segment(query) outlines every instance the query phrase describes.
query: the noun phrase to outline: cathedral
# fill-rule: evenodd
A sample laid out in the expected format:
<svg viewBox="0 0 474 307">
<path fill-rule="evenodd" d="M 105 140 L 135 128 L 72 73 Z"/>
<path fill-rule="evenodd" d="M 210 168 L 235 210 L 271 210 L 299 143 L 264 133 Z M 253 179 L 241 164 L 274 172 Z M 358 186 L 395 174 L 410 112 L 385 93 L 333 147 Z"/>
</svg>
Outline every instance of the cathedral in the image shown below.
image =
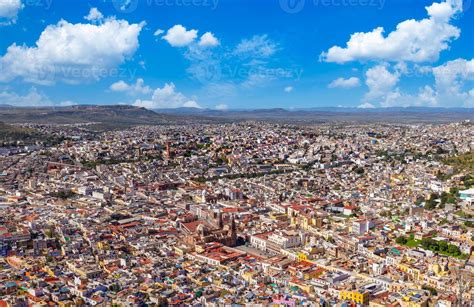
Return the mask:
<svg viewBox="0 0 474 307">
<path fill-rule="evenodd" d="M 213 219 L 209 223 L 205 221 L 198 221 L 192 222 L 198 224 L 193 232 L 193 229 L 189 227 L 185 227 L 185 232 L 187 229 L 187 234 L 184 239 L 185 243 L 189 244 L 194 246 L 212 242 L 217 242 L 222 244 L 226 246 L 233 247 L 237 245 L 237 229 L 234 215 L 230 216 L 230 226 L 228 222 L 225 226 L 222 213 L 220 212 L 215 213 Z"/>
</svg>

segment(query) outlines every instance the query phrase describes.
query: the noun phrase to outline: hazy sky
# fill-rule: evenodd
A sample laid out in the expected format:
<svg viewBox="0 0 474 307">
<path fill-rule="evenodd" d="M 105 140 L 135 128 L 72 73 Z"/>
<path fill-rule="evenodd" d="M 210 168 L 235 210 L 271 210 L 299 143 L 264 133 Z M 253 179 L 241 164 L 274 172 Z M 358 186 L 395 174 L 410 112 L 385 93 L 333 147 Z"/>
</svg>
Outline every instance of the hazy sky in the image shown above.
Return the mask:
<svg viewBox="0 0 474 307">
<path fill-rule="evenodd" d="M 107 104 L 127 103 L 150 108 L 199 107 L 223 109 L 230 108 L 244 108 L 344 106 L 359 107 L 424 106 L 474 107 L 474 8 L 470 0 L 450 0 L 437 2 L 421 0 L 92 0 L 0 0 L 0 104 L 30 105 Z"/>
</svg>

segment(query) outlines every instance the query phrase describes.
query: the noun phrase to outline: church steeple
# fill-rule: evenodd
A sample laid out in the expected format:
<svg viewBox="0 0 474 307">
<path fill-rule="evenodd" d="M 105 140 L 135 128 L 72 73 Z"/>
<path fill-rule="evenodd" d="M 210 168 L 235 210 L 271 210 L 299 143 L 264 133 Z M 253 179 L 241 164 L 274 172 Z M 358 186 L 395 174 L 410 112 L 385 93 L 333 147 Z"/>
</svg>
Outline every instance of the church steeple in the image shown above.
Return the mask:
<svg viewBox="0 0 474 307">
<path fill-rule="evenodd" d="M 232 215 L 231 220 L 231 238 L 234 244 L 236 244 L 237 240 L 237 229 L 235 221 L 235 217 L 236 216 Z"/>
<path fill-rule="evenodd" d="M 219 209 L 217 216 L 218 223 L 218 227 L 219 229 L 223 229 L 224 225 L 223 224 L 223 217 L 221 212 Z"/>
</svg>

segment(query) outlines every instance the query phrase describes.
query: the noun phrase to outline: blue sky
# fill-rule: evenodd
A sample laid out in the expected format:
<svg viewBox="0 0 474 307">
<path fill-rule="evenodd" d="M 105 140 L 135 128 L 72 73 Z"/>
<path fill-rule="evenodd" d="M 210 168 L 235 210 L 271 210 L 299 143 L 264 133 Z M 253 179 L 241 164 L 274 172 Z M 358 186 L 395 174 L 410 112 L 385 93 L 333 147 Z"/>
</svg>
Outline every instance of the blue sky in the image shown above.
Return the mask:
<svg viewBox="0 0 474 307">
<path fill-rule="evenodd" d="M 0 0 L 0 103 L 15 105 L 132 104 L 149 108 L 198 107 L 222 109 L 247 108 L 304 108 L 328 106 L 343 106 L 364 108 L 410 106 L 474 107 L 474 11 L 470 0 L 240 0 L 68 0 Z"/>
</svg>

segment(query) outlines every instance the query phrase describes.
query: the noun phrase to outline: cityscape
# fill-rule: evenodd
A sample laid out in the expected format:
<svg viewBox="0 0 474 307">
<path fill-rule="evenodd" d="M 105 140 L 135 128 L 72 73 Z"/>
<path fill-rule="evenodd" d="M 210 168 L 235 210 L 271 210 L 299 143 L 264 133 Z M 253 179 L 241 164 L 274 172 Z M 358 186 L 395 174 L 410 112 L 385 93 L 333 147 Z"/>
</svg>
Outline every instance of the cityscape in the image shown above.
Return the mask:
<svg viewBox="0 0 474 307">
<path fill-rule="evenodd" d="M 474 22 L 470 1 L 452 0 L 439 1 L 408 0 L 402 5 L 391 0 L 265 1 L 198 0 L 140 1 L 121 0 L 55 1 L 0 0 L 0 219 L 0 307 L 85 306 L 230 306 L 293 307 L 300 306 L 474 307 L 474 63 L 472 50 Z M 268 23 L 277 31 L 241 39 L 234 29 L 243 19 L 242 35 L 249 35 L 249 25 L 262 34 Z M 309 65 L 303 58 L 320 43 L 309 42 L 317 34 L 325 44 Z M 311 33 L 307 42 L 297 32 L 304 29 Z M 336 25 L 331 38 L 320 31 Z M 305 28 L 306 22 L 314 22 L 314 28 Z M 372 27 L 385 20 L 384 27 Z"/>
</svg>

